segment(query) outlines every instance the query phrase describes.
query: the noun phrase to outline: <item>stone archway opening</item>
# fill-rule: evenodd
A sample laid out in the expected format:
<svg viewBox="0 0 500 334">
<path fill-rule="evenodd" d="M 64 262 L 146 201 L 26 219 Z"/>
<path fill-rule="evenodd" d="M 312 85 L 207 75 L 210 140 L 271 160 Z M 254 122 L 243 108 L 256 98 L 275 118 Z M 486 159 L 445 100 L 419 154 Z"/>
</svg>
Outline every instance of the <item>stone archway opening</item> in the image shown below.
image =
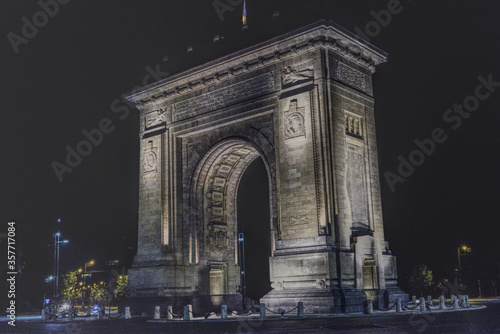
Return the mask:
<svg viewBox="0 0 500 334">
<path fill-rule="evenodd" d="M 210 295 L 213 305 L 220 304 L 225 296 L 232 295 L 244 296 L 257 300 L 271 290 L 269 272 L 269 258 L 271 254 L 271 240 L 270 195 L 269 169 L 257 148 L 252 143 L 240 138 L 228 138 L 214 145 L 202 158 L 195 174 L 192 203 L 192 225 L 190 233 L 189 260 L 191 264 L 207 266 L 207 286 L 200 289 L 200 293 Z M 238 233 L 245 233 L 245 256 L 240 257 L 241 244 L 238 240 Z M 243 258 L 245 262 L 245 290 L 242 276 Z"/>
<path fill-rule="evenodd" d="M 263 160 L 259 157 L 250 164 L 245 171 L 239 183 L 237 197 L 237 211 L 238 233 L 244 233 L 245 251 L 245 272 L 246 296 L 257 301 L 271 290 L 269 270 L 269 258 L 271 254 L 270 213 L 269 188 L 269 182 L 266 169 Z"/>
</svg>

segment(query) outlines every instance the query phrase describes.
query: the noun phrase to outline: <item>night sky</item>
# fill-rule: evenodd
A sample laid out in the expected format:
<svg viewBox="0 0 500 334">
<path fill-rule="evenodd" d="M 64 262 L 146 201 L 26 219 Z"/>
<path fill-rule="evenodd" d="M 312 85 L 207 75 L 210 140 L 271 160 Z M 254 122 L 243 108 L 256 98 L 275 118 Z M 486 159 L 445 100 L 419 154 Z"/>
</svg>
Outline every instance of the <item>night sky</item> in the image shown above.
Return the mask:
<svg viewBox="0 0 500 334">
<path fill-rule="evenodd" d="M 249 31 L 241 32 L 241 4 L 219 16 L 211 0 L 183 1 L 74 0 L 59 6 L 58 12 L 20 44 L 16 53 L 8 37 L 9 32 L 22 37 L 23 25 L 42 9 L 36 1 L 0 1 L 0 26 L 3 37 L 0 43 L 0 92 L 2 112 L 0 138 L 0 209 L 1 233 L 6 233 L 8 220 L 17 220 L 17 253 L 25 265 L 20 279 L 22 297 L 39 306 L 44 292 L 50 294 L 53 290 L 42 280 L 52 273 L 53 248 L 49 247 L 59 217 L 62 235 L 71 242 L 61 249 L 61 272 L 82 267 L 87 260 L 94 259 L 101 268 L 108 260 L 118 259 L 128 266 L 136 249 L 137 229 L 139 144 L 139 113 L 131 107 L 126 115 L 111 112 L 112 103 L 122 104 L 121 95 L 142 84 L 149 70 L 172 74 L 323 18 L 332 19 L 351 30 L 363 30 L 375 20 L 372 11 L 386 10 L 392 1 L 269 1 L 247 0 Z M 389 61 L 378 67 L 374 77 L 375 111 L 386 240 L 397 257 L 402 286 L 413 265 L 424 262 L 434 271 L 435 279 L 450 277 L 457 265 L 457 247 L 464 243 L 472 246 L 472 255 L 464 259 L 467 271 L 483 280 L 500 269 L 500 221 L 498 217 L 500 193 L 500 141 L 496 128 L 500 120 L 500 83 L 460 125 L 443 119 L 448 109 L 474 95 L 480 77 L 500 82 L 499 1 L 445 1 L 406 0 L 401 2 L 398 13 L 378 31 L 371 30 L 371 43 L 389 53 Z M 387 171 L 397 173 L 401 155 L 406 160 L 416 148 L 415 140 L 429 139 L 435 128 L 442 129 L 447 139 L 435 147 L 435 151 L 402 182 L 391 189 L 384 176 Z M 54 161 L 65 164 L 68 147 L 75 148 L 85 137 L 82 131 L 95 129 L 107 117 L 114 129 L 60 181 L 52 167 Z M 265 201 L 246 195 L 254 208 Z M 225 36 L 221 43 L 213 44 L 213 35 Z M 280 10 L 280 19 L 272 20 L 272 12 Z M 247 172 L 253 175 L 264 175 L 256 168 Z M 193 54 L 187 57 L 186 48 L 193 45 Z M 261 185 L 265 189 L 267 180 L 261 176 Z M 249 194 L 256 190 L 247 185 Z"/>
</svg>

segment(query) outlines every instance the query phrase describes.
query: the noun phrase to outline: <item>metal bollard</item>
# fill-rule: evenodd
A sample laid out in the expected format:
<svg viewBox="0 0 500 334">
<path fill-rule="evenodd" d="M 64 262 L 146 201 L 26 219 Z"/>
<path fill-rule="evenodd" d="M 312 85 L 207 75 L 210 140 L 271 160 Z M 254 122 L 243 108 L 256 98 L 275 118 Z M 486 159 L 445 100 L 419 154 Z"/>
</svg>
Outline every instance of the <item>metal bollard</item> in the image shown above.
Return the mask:
<svg viewBox="0 0 500 334">
<path fill-rule="evenodd" d="M 227 305 L 221 305 L 221 319 L 227 319 Z"/>
<path fill-rule="evenodd" d="M 396 311 L 397 313 L 401 313 L 403 312 L 401 298 L 396 298 Z"/>
<path fill-rule="evenodd" d="M 185 307 L 184 305 L 183 315 L 183 319 L 184 321 L 188 321 L 190 320 L 189 307 L 187 304 Z"/>
<path fill-rule="evenodd" d="M 459 309 L 459 302 L 457 296 L 454 295 L 452 301 L 453 299 L 453 309 L 455 310 Z"/>
<path fill-rule="evenodd" d="M 304 307 L 303 302 L 298 302 L 297 312 L 297 316 L 299 317 L 303 317 L 304 315 Z"/>
<path fill-rule="evenodd" d="M 368 299 L 366 302 L 366 313 L 368 314 L 372 314 L 373 312 L 373 304 L 372 300 Z"/>
<path fill-rule="evenodd" d="M 466 307 L 469 308 L 470 306 L 469 299 L 469 295 L 464 296 L 466 297 Z"/>
<path fill-rule="evenodd" d="M 194 318 L 194 315 L 192 311 L 192 305 L 190 304 L 187 305 L 188 307 L 189 314 L 191 318 Z"/>
<path fill-rule="evenodd" d="M 429 296 L 427 296 L 427 302 L 429 305 L 430 307 L 432 304 L 432 298 L 429 294 Z"/>
<path fill-rule="evenodd" d="M 421 297 L 420 300 L 420 312 L 425 312 L 426 310 L 426 303 L 425 298 Z"/>
<path fill-rule="evenodd" d="M 42 309 L 41 315 L 41 319 L 42 321 L 46 321 L 46 313 L 45 309 Z"/>
<path fill-rule="evenodd" d="M 445 304 L 445 298 L 442 294 L 439 298 L 439 308 L 440 310 L 444 310 L 446 309 Z"/>
<path fill-rule="evenodd" d="M 167 305 L 167 320 L 173 320 L 173 308 L 170 304 L 168 307 Z"/>
<path fill-rule="evenodd" d="M 104 310 L 102 306 L 103 305 L 98 305 L 98 319 L 103 319 L 104 315 Z"/>
<path fill-rule="evenodd" d="M 131 319 L 130 307 L 128 306 L 126 306 L 125 309 L 125 319 Z"/>
<path fill-rule="evenodd" d="M 160 318 L 160 306 L 155 306 L 154 317 L 155 320 L 159 320 Z"/>
<path fill-rule="evenodd" d="M 260 319 L 266 319 L 266 312 L 265 305 L 266 304 L 262 303 L 260 305 Z"/>
<path fill-rule="evenodd" d="M 70 321 L 74 320 L 74 315 L 73 311 L 74 311 L 73 307 L 70 307 L 68 310 L 68 318 Z"/>
<path fill-rule="evenodd" d="M 412 303 L 415 304 L 416 304 L 416 296 L 412 296 Z"/>
</svg>

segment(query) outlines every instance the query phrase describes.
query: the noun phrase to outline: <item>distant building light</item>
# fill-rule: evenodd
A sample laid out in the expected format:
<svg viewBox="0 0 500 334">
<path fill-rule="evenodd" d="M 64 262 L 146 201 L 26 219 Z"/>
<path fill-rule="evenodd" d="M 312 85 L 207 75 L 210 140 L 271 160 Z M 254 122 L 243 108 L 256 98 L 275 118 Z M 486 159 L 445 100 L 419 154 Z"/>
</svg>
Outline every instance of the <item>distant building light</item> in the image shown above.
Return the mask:
<svg viewBox="0 0 500 334">
<path fill-rule="evenodd" d="M 280 13 L 279 10 L 277 10 L 273 12 L 273 19 L 278 19 L 280 17 Z"/>
<path fill-rule="evenodd" d="M 163 57 L 163 62 L 167 62 L 168 60 L 168 55 L 167 55 Z"/>
<path fill-rule="evenodd" d="M 189 47 L 188 45 L 187 51 L 188 53 L 192 53 L 193 51 L 193 47 L 191 44 Z"/>
<path fill-rule="evenodd" d="M 59 219 L 58 217 L 57 222 L 60 223 L 61 221 L 60 217 Z"/>
</svg>

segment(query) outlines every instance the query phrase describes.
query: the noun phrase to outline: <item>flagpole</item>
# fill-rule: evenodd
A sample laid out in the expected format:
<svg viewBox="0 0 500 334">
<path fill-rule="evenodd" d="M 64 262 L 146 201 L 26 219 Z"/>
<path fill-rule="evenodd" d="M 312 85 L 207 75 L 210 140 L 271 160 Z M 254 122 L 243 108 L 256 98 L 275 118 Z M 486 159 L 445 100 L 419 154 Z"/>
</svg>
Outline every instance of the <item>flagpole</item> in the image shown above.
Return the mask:
<svg viewBox="0 0 500 334">
<path fill-rule="evenodd" d="M 244 0 L 243 6 L 242 19 L 243 27 L 242 25 L 242 30 L 247 30 L 248 28 L 247 16 L 246 5 L 246 0 Z"/>
</svg>

